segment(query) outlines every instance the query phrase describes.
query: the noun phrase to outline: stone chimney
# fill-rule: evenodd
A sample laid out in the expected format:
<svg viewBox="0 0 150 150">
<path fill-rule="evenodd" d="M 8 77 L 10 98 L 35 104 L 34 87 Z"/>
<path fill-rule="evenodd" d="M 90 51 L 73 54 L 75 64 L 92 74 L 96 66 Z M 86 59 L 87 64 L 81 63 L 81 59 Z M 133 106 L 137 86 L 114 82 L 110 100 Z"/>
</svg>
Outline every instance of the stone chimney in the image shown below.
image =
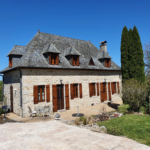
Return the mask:
<svg viewBox="0 0 150 150">
<path fill-rule="evenodd" d="M 100 47 L 100 51 L 103 52 L 107 53 L 107 43 L 106 45 L 107 41 L 103 41 L 99 43 L 101 44 Z"/>
</svg>

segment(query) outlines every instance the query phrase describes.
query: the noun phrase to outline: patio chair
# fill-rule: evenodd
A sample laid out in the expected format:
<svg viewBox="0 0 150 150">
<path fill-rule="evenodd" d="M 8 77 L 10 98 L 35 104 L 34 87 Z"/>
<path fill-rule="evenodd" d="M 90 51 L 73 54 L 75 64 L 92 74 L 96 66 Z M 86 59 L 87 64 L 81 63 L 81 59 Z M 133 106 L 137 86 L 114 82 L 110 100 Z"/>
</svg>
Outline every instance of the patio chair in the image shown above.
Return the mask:
<svg viewBox="0 0 150 150">
<path fill-rule="evenodd" d="M 29 110 L 28 113 L 29 111 L 29 117 L 31 117 L 37 115 L 37 113 L 34 109 L 32 112 L 32 109 L 28 106 L 27 106 Z"/>
<path fill-rule="evenodd" d="M 50 106 L 44 106 L 44 109 L 42 110 L 43 116 L 44 118 L 44 115 L 48 114 L 50 118 Z"/>
</svg>

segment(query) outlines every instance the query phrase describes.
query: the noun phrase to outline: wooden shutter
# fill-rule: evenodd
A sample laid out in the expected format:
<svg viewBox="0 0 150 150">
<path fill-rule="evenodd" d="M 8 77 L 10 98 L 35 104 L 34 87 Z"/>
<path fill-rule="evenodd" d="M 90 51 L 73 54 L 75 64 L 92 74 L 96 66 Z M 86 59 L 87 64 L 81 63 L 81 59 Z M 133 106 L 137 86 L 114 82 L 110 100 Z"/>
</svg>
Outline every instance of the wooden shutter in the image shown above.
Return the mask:
<svg viewBox="0 0 150 150">
<path fill-rule="evenodd" d="M 114 94 L 114 85 L 112 81 L 111 84 L 112 94 Z"/>
<path fill-rule="evenodd" d="M 97 83 L 97 96 L 99 96 L 99 83 Z"/>
<path fill-rule="evenodd" d="M 10 86 L 10 98 L 11 108 L 11 112 L 13 112 L 13 86 Z"/>
<path fill-rule="evenodd" d="M 103 89 L 103 83 L 100 83 L 100 88 L 101 98 L 101 102 L 105 101 L 104 100 Z"/>
<path fill-rule="evenodd" d="M 117 82 L 118 94 L 120 93 L 119 84 L 119 82 Z"/>
<path fill-rule="evenodd" d="M 74 99 L 74 95 L 73 84 L 70 85 L 71 98 L 72 99 Z"/>
<path fill-rule="evenodd" d="M 47 102 L 50 102 L 50 85 L 46 85 L 46 98 Z"/>
<path fill-rule="evenodd" d="M 57 54 L 56 59 L 56 65 L 60 64 L 59 63 L 59 54 Z"/>
<path fill-rule="evenodd" d="M 108 67 L 111 67 L 111 63 L 110 62 L 111 62 L 109 58 L 109 61 Z"/>
<path fill-rule="evenodd" d="M 12 56 L 9 56 L 9 67 L 12 67 Z"/>
<path fill-rule="evenodd" d="M 110 83 L 108 83 L 108 93 L 109 99 L 111 102 L 111 94 Z"/>
<path fill-rule="evenodd" d="M 57 85 L 53 85 L 52 87 L 53 95 L 53 112 L 57 112 Z"/>
<path fill-rule="evenodd" d="M 80 82 L 79 86 L 80 94 L 80 98 L 82 98 L 82 84 Z"/>
<path fill-rule="evenodd" d="M 92 83 L 89 83 L 89 96 L 92 97 Z"/>
<path fill-rule="evenodd" d="M 33 91 L 34 95 L 34 104 L 37 104 L 38 102 L 38 86 L 34 86 L 33 90 L 35 91 Z"/>
<path fill-rule="evenodd" d="M 69 110 L 69 84 L 66 84 L 65 87 L 65 93 L 66 105 L 66 110 Z"/>
</svg>

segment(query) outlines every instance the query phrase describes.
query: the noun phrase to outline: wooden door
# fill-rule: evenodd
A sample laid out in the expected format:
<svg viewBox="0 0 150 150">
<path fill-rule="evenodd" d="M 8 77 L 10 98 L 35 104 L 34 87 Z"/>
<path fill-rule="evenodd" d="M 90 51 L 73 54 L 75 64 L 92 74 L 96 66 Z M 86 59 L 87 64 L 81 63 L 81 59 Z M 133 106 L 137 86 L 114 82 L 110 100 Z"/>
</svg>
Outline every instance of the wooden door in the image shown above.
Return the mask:
<svg viewBox="0 0 150 150">
<path fill-rule="evenodd" d="M 63 85 L 57 85 L 57 110 L 65 109 L 64 108 L 64 99 L 63 96 L 64 98 L 63 89 Z"/>
<path fill-rule="evenodd" d="M 101 102 L 103 102 L 107 100 L 107 92 L 106 83 L 102 82 L 104 83 L 100 83 L 100 87 L 101 95 Z"/>
<path fill-rule="evenodd" d="M 69 110 L 69 84 L 66 84 L 65 87 L 65 93 L 66 105 L 66 110 Z"/>
<path fill-rule="evenodd" d="M 108 93 L 109 99 L 111 102 L 111 92 L 110 83 L 108 83 Z"/>
<path fill-rule="evenodd" d="M 53 112 L 57 112 L 57 85 L 53 85 L 52 87 L 53 95 Z"/>
<path fill-rule="evenodd" d="M 11 112 L 13 112 L 13 86 L 10 86 L 10 98 L 11 108 Z"/>
</svg>

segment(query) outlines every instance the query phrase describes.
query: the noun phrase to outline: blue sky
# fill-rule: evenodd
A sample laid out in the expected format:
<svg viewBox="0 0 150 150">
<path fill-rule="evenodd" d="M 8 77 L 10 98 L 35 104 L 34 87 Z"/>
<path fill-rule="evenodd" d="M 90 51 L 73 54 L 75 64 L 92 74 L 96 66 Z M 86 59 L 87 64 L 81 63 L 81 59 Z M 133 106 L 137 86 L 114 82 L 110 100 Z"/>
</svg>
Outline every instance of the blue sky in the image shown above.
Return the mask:
<svg viewBox="0 0 150 150">
<path fill-rule="evenodd" d="M 1 70 L 8 66 L 8 57 L 5 57 L 13 47 L 15 45 L 26 45 L 33 37 L 37 33 L 38 29 L 42 32 L 54 34 L 62 36 L 85 40 L 90 40 L 95 46 L 99 48 L 99 42 L 105 40 L 107 41 L 107 49 L 113 61 L 121 67 L 120 58 L 120 51 L 121 35 L 123 27 L 126 25 L 128 29 L 133 27 L 135 25 L 139 32 L 141 39 L 143 47 L 145 42 L 150 40 L 150 0 L 106 0 L 108 1 L 100 0 L 26 0 L 22 1 L 18 0 L 1 0 L 0 3 L 0 53 L 1 51 L 0 60 L 0 70 Z"/>
</svg>

